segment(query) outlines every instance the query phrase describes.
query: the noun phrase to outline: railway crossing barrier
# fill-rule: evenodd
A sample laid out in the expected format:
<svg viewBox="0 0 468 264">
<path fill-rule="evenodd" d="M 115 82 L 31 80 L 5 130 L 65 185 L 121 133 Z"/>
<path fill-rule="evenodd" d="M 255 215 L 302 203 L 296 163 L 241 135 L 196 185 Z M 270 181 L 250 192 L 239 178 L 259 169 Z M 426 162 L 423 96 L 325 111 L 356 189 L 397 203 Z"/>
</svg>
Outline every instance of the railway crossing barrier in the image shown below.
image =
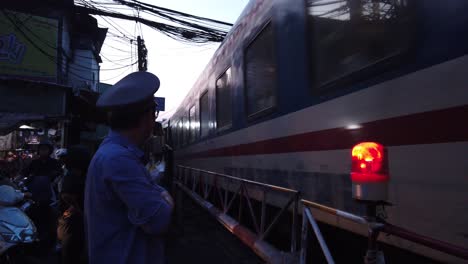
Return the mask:
<svg viewBox="0 0 468 264">
<path fill-rule="evenodd" d="M 378 217 L 369 215 L 365 217 L 358 216 L 346 212 L 309 201 L 301 200 L 303 207 L 303 220 L 301 244 L 300 263 L 306 263 L 307 257 L 306 250 L 309 239 L 308 234 L 309 225 L 312 226 L 314 232 L 328 263 L 335 263 L 317 225 L 312 213 L 311 208 L 360 224 L 368 226 L 368 246 L 367 253 L 364 259 L 364 263 L 385 263 L 383 253 L 377 249 L 377 240 L 380 232 L 396 236 L 404 239 L 462 259 L 468 260 L 468 249 L 464 248 L 442 241 L 418 234 L 409 230 L 393 225 Z"/>
<path fill-rule="evenodd" d="M 297 248 L 297 243 L 299 192 L 294 190 L 262 183 L 247 180 L 219 173 L 182 166 L 178 166 L 175 185 L 183 191 L 209 212 L 222 224 L 268 263 L 295 263 Z M 286 216 L 291 209 L 292 211 L 290 245 L 289 252 L 280 251 L 267 242 L 266 239 L 278 224 L 281 218 Z M 280 209 L 269 222 L 267 218 L 267 200 L 273 192 L 282 195 L 285 199 L 276 202 L 283 202 Z M 254 211 L 254 202 L 260 203 L 260 213 Z M 250 221 L 252 228 L 247 228 L 243 223 Z M 235 202 L 237 205 L 235 212 L 232 210 Z M 246 210 L 248 217 L 242 216 Z"/>
<path fill-rule="evenodd" d="M 327 262 L 331 264 L 335 263 L 327 244 L 313 215 L 312 209 L 336 216 L 359 224 L 366 225 L 368 229 L 368 249 L 363 262 L 367 264 L 384 264 L 385 260 L 383 252 L 378 249 L 378 238 L 380 233 L 384 233 L 398 237 L 468 261 L 468 249 L 418 234 L 409 230 L 388 223 L 377 214 L 375 204 L 369 204 L 366 216 L 359 216 L 310 201 L 300 199 L 300 193 L 295 190 L 248 180 L 210 171 L 178 165 L 176 171 L 174 185 L 177 189 L 177 210 L 182 210 L 180 191 L 185 193 L 215 217 L 218 221 L 268 263 L 298 263 L 303 264 L 308 263 L 307 249 L 311 239 L 308 231 L 311 226 L 314 233 Z M 273 246 L 266 239 L 278 224 L 281 217 L 287 216 L 291 211 L 290 247 L 288 252 L 279 250 Z M 280 208 L 271 221 L 267 221 L 267 200 L 272 197 L 272 193 L 283 195 L 285 199 L 273 201 L 277 207 L 280 203 Z M 299 207 L 302 207 L 302 222 L 300 250 L 297 245 L 298 221 L 300 214 Z M 259 214 L 254 208 L 254 202 L 260 203 Z M 245 205 L 247 205 L 248 218 L 244 217 Z M 250 227 L 246 227 L 246 220 L 250 220 Z M 237 207 L 234 213 L 235 203 Z M 182 215 L 179 211 L 178 216 Z"/>
</svg>

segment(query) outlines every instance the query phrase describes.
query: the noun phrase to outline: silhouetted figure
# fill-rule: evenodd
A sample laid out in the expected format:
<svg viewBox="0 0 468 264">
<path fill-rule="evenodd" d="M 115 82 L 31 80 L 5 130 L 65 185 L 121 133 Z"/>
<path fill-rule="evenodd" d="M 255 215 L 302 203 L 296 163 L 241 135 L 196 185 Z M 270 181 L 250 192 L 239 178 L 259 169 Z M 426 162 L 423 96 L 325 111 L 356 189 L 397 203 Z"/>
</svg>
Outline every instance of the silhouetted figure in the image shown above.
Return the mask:
<svg viewBox="0 0 468 264">
<path fill-rule="evenodd" d="M 47 255 L 54 249 L 56 241 L 57 213 L 51 206 L 53 195 L 51 182 L 62 172 L 62 170 L 57 160 L 51 158 L 50 155 L 52 154 L 53 148 L 49 141 L 40 142 L 39 149 L 39 158 L 32 161 L 30 165 L 23 172 L 24 176 L 28 177 L 27 186 L 32 195 L 32 199 L 37 203 L 33 206 L 29 215 L 37 228 L 39 241 L 37 253 Z"/>
<path fill-rule="evenodd" d="M 58 239 L 62 245 L 61 256 L 62 264 L 82 264 L 87 262 L 85 246 L 84 221 L 84 192 L 87 170 L 92 156 L 89 150 L 84 146 L 73 146 L 68 149 L 67 155 L 64 161 L 67 172 L 64 176 L 62 184 L 62 190 L 60 194 L 61 202 L 65 210 L 60 218 L 57 231 Z"/>
</svg>

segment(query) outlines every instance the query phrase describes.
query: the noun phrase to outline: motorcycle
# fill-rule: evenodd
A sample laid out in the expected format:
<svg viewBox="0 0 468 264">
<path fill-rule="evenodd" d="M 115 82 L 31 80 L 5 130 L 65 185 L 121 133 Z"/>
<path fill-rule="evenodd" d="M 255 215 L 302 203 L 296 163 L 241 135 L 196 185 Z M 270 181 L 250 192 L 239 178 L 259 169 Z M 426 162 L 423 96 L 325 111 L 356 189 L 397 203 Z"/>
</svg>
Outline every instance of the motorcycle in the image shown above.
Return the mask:
<svg viewBox="0 0 468 264">
<path fill-rule="evenodd" d="M 38 241 L 36 227 L 26 213 L 35 203 L 28 199 L 28 194 L 24 192 L 25 188 L 23 185 L 21 190 L 17 189 L 10 185 L 0 185 L 0 263 L 24 263 L 24 260 L 19 260 L 18 256 L 22 256 L 21 249 L 37 241 Z"/>
</svg>

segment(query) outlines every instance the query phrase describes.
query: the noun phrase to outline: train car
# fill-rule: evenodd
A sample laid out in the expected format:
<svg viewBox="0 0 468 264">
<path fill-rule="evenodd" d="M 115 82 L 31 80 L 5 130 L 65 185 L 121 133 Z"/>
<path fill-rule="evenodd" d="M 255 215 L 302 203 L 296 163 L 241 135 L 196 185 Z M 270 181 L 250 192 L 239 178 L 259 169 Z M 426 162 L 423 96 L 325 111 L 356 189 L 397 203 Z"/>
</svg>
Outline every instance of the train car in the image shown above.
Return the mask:
<svg viewBox="0 0 468 264">
<path fill-rule="evenodd" d="M 387 147 L 390 178 L 388 221 L 421 234 L 462 246 L 468 246 L 468 1 L 458 0 L 251 0 L 245 9 L 169 122 L 176 163 L 299 190 L 305 199 L 357 214 L 363 214 L 362 206 L 351 198 L 351 148 L 360 141 L 377 141 Z M 393 237 L 383 237 L 385 242 L 441 260 L 455 262 L 461 261 Z M 363 232 L 354 226 L 325 215 L 317 215 L 319 220 L 358 233 Z"/>
</svg>

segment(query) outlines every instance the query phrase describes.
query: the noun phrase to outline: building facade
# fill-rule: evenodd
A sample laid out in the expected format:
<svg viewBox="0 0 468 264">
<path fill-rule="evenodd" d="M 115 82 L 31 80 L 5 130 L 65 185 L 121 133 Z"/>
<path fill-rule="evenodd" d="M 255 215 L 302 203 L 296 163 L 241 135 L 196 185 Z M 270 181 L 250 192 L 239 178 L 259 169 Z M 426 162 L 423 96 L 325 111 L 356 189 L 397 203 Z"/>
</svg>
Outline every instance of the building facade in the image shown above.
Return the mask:
<svg viewBox="0 0 468 264">
<path fill-rule="evenodd" d="M 81 143 L 82 132 L 88 133 L 97 127 L 94 123 L 99 122 L 99 115 L 92 115 L 94 104 L 98 96 L 99 72 L 99 65 L 102 61 L 99 55 L 108 29 L 98 27 L 97 20 L 89 15 L 75 13 L 73 0 L 3 0 L 0 6 L 0 137 L 18 130 L 20 125 L 27 124 L 35 128 L 27 133 L 21 130 L 18 134 L 32 134 L 41 139 L 51 140 L 58 147 Z M 23 145 L 15 148 L 25 148 L 23 139 Z"/>
</svg>

